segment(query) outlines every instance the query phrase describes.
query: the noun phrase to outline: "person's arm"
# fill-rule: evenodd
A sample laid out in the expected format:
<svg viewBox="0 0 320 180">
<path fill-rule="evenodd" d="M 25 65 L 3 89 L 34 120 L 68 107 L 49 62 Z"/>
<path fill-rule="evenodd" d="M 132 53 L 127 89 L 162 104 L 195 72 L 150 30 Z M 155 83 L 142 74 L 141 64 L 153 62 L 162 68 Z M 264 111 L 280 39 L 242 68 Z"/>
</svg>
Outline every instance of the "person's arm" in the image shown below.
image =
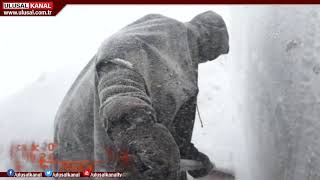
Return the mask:
<svg viewBox="0 0 320 180">
<path fill-rule="evenodd" d="M 135 126 L 141 123 L 152 123 L 156 122 L 156 114 L 151 101 L 150 97 L 148 95 L 146 86 L 145 81 L 141 74 L 134 70 L 134 69 L 130 63 L 124 60 L 120 59 L 115 59 L 106 62 L 102 62 L 97 66 L 98 80 L 98 89 L 100 104 L 100 110 L 101 114 L 105 119 L 104 123 L 108 129 L 113 128 L 120 120 L 123 126 L 124 122 L 128 126 Z"/>
<path fill-rule="evenodd" d="M 119 167 L 130 172 L 133 179 L 145 179 L 143 180 L 153 179 L 166 180 L 175 179 L 179 172 L 179 160 L 180 162 L 179 150 L 173 138 L 167 128 L 157 123 L 156 114 L 147 90 L 145 80 L 142 75 L 135 70 L 129 62 L 119 59 L 115 59 L 110 61 L 101 63 L 97 65 L 98 81 L 98 90 L 100 102 L 100 113 L 104 122 L 108 135 L 118 147 L 123 148 L 125 145 L 128 150 L 129 158 L 129 167 Z"/>
</svg>

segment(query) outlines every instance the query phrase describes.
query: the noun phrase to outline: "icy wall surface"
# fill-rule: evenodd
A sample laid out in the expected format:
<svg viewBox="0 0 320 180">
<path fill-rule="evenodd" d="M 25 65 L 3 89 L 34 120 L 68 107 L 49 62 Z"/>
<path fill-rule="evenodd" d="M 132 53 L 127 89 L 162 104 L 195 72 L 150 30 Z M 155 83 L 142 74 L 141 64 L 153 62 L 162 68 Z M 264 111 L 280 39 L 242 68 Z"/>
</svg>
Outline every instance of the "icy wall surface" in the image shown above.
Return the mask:
<svg viewBox="0 0 320 180">
<path fill-rule="evenodd" d="M 319 120 L 320 114 L 320 63 L 319 59 L 320 51 L 320 6 L 269 6 L 267 7 L 237 7 L 232 10 L 232 25 L 238 24 L 238 29 L 233 35 L 242 37 L 235 43 L 233 48 L 242 50 L 234 61 L 241 61 L 246 64 L 247 115 L 243 122 L 247 136 L 246 137 L 249 167 L 247 167 L 250 173 L 239 178 L 249 180 L 315 180 L 320 179 L 320 124 Z"/>
</svg>

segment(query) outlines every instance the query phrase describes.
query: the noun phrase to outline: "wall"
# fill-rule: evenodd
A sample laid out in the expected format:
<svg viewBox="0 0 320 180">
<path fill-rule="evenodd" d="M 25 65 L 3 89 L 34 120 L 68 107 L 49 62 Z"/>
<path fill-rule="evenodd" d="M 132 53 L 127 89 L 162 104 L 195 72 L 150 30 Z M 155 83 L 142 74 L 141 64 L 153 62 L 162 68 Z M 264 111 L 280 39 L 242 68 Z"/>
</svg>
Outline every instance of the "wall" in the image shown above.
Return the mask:
<svg viewBox="0 0 320 180">
<path fill-rule="evenodd" d="M 240 173 L 239 179 L 251 180 L 315 180 L 320 178 L 320 130 L 320 124 L 319 120 L 320 114 L 320 93 L 319 89 L 320 71 L 320 61 L 318 57 L 320 53 L 320 23 L 319 6 L 315 7 L 307 6 L 272 6 L 254 7 L 234 7 L 232 11 L 233 39 L 233 49 L 236 49 L 232 56 L 236 66 L 244 72 L 245 79 L 234 76 L 234 78 L 242 80 L 244 87 L 243 99 L 247 110 L 242 117 L 247 152 L 248 174 Z M 241 73 L 235 68 L 236 74 Z"/>
</svg>

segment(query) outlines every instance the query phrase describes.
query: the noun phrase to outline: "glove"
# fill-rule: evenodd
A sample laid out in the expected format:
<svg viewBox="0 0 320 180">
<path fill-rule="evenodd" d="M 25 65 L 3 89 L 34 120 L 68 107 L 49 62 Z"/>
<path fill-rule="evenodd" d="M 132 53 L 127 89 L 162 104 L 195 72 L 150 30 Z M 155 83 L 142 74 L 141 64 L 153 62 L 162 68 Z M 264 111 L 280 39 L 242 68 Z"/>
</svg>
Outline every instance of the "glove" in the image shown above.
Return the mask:
<svg viewBox="0 0 320 180">
<path fill-rule="evenodd" d="M 115 140 L 122 147 L 127 146 L 128 150 L 129 163 L 127 167 L 118 167 L 128 172 L 127 180 L 174 180 L 178 179 L 179 173 L 179 166 L 180 160 L 179 149 L 169 131 L 163 125 L 156 123 L 146 123 L 144 124 L 140 124 L 134 127 L 129 128 L 119 134 Z"/>
<path fill-rule="evenodd" d="M 183 158 L 195 160 L 200 162 L 203 164 L 203 168 L 196 170 L 188 171 L 189 174 L 194 178 L 198 178 L 203 177 L 207 175 L 211 172 L 214 167 L 214 165 L 210 160 L 208 156 L 198 151 L 196 147 L 191 143 L 190 144 L 182 153 Z"/>
</svg>

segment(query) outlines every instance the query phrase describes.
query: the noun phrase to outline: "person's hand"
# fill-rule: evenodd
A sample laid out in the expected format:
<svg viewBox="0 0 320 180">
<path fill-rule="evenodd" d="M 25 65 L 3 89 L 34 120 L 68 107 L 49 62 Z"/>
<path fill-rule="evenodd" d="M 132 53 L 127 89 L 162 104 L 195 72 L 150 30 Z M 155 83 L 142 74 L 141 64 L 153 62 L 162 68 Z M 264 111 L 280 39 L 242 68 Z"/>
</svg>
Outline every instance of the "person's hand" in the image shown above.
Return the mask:
<svg viewBox="0 0 320 180">
<path fill-rule="evenodd" d="M 167 128 L 160 124 L 154 123 L 146 123 L 144 124 L 139 124 L 135 127 L 131 127 L 120 133 L 114 141 L 121 142 L 121 147 L 127 146 L 128 150 L 129 162 L 127 167 L 121 167 L 126 171 L 128 171 L 128 175 L 127 179 L 138 180 L 176 180 L 179 173 L 179 169 L 180 157 L 178 148 L 173 138 Z"/>
<path fill-rule="evenodd" d="M 194 170 L 190 171 L 187 172 L 194 178 L 198 178 L 203 177 L 207 175 L 211 172 L 214 167 L 214 165 L 206 155 L 200 152 L 198 152 L 198 154 L 194 156 L 194 160 L 200 161 L 202 164 L 203 166 L 204 167 L 198 170 Z"/>
<path fill-rule="evenodd" d="M 180 148 L 180 151 L 182 159 L 188 159 L 198 161 L 202 163 L 203 167 L 203 168 L 196 170 L 192 170 L 188 171 L 188 172 L 192 177 L 197 178 L 203 177 L 207 175 L 213 170 L 214 166 L 214 165 L 210 160 L 208 156 L 201 152 L 199 152 L 197 148 L 192 143 L 188 143 L 188 145 L 187 145 L 182 148 Z"/>
</svg>

